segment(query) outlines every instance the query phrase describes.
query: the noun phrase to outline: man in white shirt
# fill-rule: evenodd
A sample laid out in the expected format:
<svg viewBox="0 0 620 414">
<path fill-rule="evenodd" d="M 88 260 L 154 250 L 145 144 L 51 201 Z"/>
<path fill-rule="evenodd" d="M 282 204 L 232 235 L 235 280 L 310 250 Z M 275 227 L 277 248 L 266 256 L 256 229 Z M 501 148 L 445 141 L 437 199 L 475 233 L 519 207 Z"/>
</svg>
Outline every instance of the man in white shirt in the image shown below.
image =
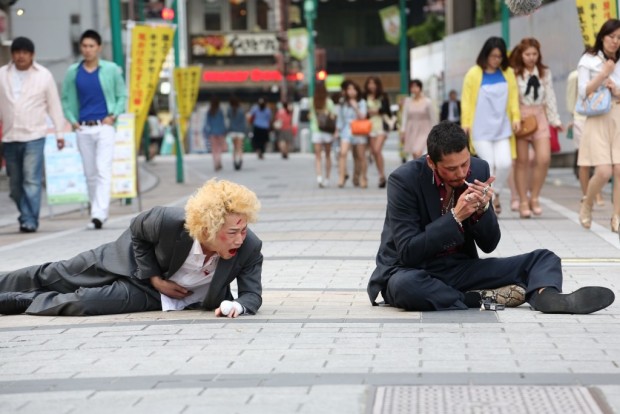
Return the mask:
<svg viewBox="0 0 620 414">
<path fill-rule="evenodd" d="M 11 62 L 0 68 L 0 120 L 3 126 L 3 147 L 10 183 L 10 196 L 15 202 L 20 213 L 18 220 L 20 232 L 30 233 L 36 231 L 39 225 L 39 216 L 41 200 L 43 158 L 48 114 L 51 119 L 57 132 L 57 145 L 60 150 L 65 146 L 62 131 L 65 122 L 58 92 L 53 76 L 48 70 L 34 61 L 34 44 L 29 38 L 17 37 L 11 44 Z"/>
<path fill-rule="evenodd" d="M 263 257 L 261 253 L 262 241 L 246 226 L 255 220 L 260 204 L 254 193 L 245 187 L 228 181 L 212 179 L 202 186 L 186 204 L 185 209 L 173 207 L 156 207 L 140 214 L 132 220 L 130 227 L 115 241 L 82 253 L 71 259 L 47 264 L 43 266 L 31 266 L 0 275 L 0 314 L 15 314 L 81 316 L 164 310 L 201 309 L 215 310 L 215 315 L 232 317 L 256 313 L 262 303 L 261 271 Z M 238 297 L 233 299 L 230 284 L 236 280 Z"/>
</svg>

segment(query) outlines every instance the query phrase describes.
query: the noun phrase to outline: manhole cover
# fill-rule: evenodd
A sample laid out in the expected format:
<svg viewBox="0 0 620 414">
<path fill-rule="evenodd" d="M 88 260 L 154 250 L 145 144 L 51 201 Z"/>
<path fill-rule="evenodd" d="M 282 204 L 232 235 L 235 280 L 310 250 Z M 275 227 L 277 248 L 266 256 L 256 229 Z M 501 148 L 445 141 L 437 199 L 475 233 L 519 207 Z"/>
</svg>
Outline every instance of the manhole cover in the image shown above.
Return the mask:
<svg viewBox="0 0 620 414">
<path fill-rule="evenodd" d="M 394 386 L 392 387 L 378 387 L 373 408 L 373 414 L 421 413 L 428 414 L 457 414 L 461 413 L 474 414 L 523 414 L 558 413 L 603 414 L 603 413 L 586 387 L 570 386 Z"/>
</svg>

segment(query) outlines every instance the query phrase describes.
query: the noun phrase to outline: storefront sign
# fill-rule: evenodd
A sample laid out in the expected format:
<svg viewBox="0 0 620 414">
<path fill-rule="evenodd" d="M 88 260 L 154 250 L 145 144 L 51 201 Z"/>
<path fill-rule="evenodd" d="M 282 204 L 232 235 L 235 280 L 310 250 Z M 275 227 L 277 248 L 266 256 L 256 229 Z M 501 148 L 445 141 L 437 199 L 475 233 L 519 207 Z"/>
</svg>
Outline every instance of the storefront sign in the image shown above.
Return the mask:
<svg viewBox="0 0 620 414">
<path fill-rule="evenodd" d="M 125 113 L 118 116 L 116 123 L 115 143 L 112 167 L 111 194 L 113 198 L 135 198 L 137 194 L 136 150 L 134 136 L 135 132 L 135 114 L 131 113 Z"/>
<path fill-rule="evenodd" d="M 58 151 L 55 134 L 47 135 L 44 149 L 45 163 L 45 173 L 47 196 L 47 200 L 49 205 L 80 203 L 88 202 L 88 194 L 81 156 L 77 146 L 76 134 L 74 132 L 64 133 L 65 147 Z"/>
<path fill-rule="evenodd" d="M 246 82 L 277 82 L 282 80 L 282 73 L 276 70 L 270 70 L 252 69 L 250 70 L 226 71 L 204 71 L 202 75 L 202 82 L 209 82 L 218 83 L 227 82 L 235 83 Z"/>
<path fill-rule="evenodd" d="M 192 55 L 196 57 L 204 56 L 209 57 L 248 56 L 265 56 L 274 55 L 278 50 L 278 41 L 275 33 L 252 33 L 250 34 L 240 33 L 234 34 L 217 34 L 196 36 L 192 37 Z"/>
</svg>

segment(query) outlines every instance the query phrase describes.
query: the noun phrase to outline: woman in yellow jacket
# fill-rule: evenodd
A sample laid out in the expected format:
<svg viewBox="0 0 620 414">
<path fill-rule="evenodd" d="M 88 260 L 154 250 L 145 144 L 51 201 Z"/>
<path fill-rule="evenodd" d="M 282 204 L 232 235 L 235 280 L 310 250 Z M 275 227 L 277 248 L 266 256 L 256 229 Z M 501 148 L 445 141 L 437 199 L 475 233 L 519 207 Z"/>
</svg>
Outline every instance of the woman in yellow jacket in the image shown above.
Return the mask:
<svg viewBox="0 0 620 414">
<path fill-rule="evenodd" d="M 490 171 L 496 178 L 494 185 L 496 195 L 493 202 L 496 213 L 501 213 L 499 196 L 506 183 L 511 170 L 512 162 L 515 152 L 515 142 L 513 131 L 518 131 L 520 126 L 519 95 L 516 79 L 510 67 L 505 44 L 502 38 L 496 37 L 490 37 L 483 46 L 479 54 L 475 65 L 466 74 L 463 82 L 461 106 L 462 110 L 461 119 L 462 127 L 472 140 L 473 148 L 469 148 L 483 159 L 489 163 Z"/>
</svg>

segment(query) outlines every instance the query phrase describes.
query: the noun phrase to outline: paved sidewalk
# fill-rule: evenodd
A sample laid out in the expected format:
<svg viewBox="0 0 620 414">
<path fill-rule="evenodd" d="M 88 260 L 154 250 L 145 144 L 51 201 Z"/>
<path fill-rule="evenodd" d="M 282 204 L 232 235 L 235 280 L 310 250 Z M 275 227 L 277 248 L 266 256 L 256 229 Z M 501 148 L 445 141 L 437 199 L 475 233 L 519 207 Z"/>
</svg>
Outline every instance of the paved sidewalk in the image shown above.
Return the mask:
<svg viewBox="0 0 620 414">
<path fill-rule="evenodd" d="M 597 413 L 620 412 L 620 302 L 594 315 L 548 315 L 532 312 L 527 305 L 504 311 L 404 312 L 388 307 L 370 307 L 365 285 L 371 272 L 385 213 L 385 190 L 377 189 L 374 165 L 369 167 L 371 188 L 364 190 L 351 187 L 319 189 L 314 180 L 312 155 L 294 153 L 288 161 L 269 153 L 263 162 L 247 154 L 242 172 L 233 171 L 229 156 L 219 177 L 235 180 L 256 191 L 263 205 L 258 223 L 252 227 L 264 242 L 264 303 L 258 314 L 233 320 L 215 318 L 210 311 L 157 312 L 79 318 L 15 316 L 0 316 L 0 412 L 34 413 L 123 412 L 207 413 L 386 413 L 409 412 L 432 413 Z M 566 291 L 590 284 L 606 285 L 618 293 L 619 236 L 609 231 L 610 205 L 595 210 L 596 222 L 590 232 L 578 225 L 579 191 L 569 170 L 552 170 L 542 200 L 544 216 L 521 221 L 504 196 L 501 222 L 503 237 L 495 255 L 512 255 L 545 246 L 563 257 Z M 16 234 L 13 224 L 0 227 L 0 271 L 66 257 L 115 238 L 125 229 L 138 207 L 114 204 L 111 218 L 100 232 L 85 230 L 86 215 L 78 211 L 44 219 L 37 234 Z M 142 196 L 142 208 L 158 205 L 182 205 L 191 191 L 213 175 L 210 156 L 186 156 L 185 184 L 176 184 L 174 160 L 160 157 L 143 168 L 154 184 Z M 390 170 L 399 164 L 396 152 L 387 152 Z"/>
</svg>

